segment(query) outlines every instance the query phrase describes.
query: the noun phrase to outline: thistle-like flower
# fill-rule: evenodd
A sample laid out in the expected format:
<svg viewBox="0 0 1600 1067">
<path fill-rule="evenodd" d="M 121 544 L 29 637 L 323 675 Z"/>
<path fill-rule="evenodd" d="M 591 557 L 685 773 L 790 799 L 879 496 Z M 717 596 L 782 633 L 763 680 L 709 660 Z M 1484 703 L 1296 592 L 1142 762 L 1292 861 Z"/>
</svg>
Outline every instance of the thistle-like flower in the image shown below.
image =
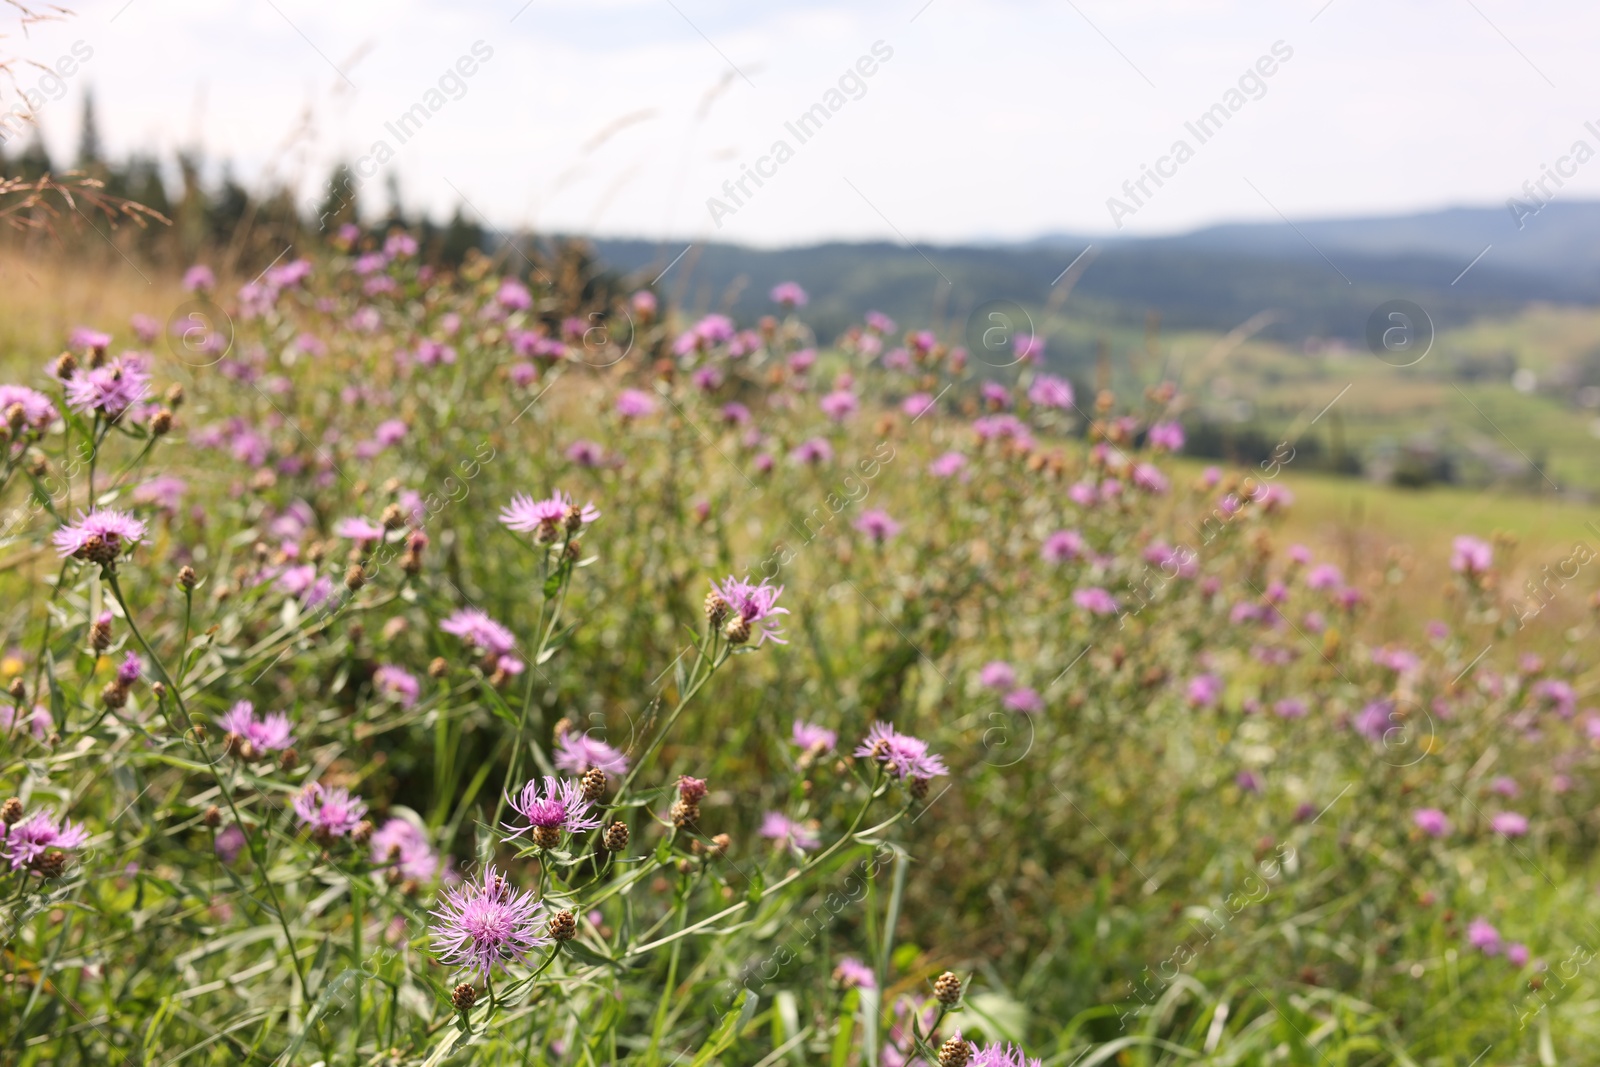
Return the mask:
<svg viewBox="0 0 1600 1067">
<path fill-rule="evenodd" d="M 244 759 L 251 759 L 258 753 L 288 749 L 295 741 L 287 714 L 273 713 L 258 719 L 251 701 L 240 701 L 222 717 L 218 724 L 226 736 L 233 739 L 228 742 L 230 750 L 238 752 Z"/>
<path fill-rule="evenodd" d="M 940 756 L 929 754 L 927 743 L 919 739 L 898 733 L 890 723 L 874 722 L 866 737 L 854 752 L 855 757 L 874 759 L 885 765 L 891 775 L 898 779 L 929 779 L 950 773 Z"/>
<path fill-rule="evenodd" d="M 544 776 L 542 786 L 538 780 L 528 781 L 516 796 L 509 798 L 510 806 L 527 821 L 527 825 L 519 827 L 509 823 L 505 827 L 516 837 L 530 832 L 535 845 L 549 850 L 558 846 L 563 832 L 572 833 L 599 827 L 601 820 L 591 815 L 592 801 L 586 798 L 582 781 Z"/>
<path fill-rule="evenodd" d="M 732 640 L 735 632 L 744 634 L 734 642 L 739 643 L 753 636 L 758 647 L 765 640 L 770 639 L 778 643 L 785 643 L 776 615 L 788 614 L 788 609 L 777 607 L 776 603 L 784 589 L 780 586 L 775 587 L 765 582 L 755 584 L 731 576 L 719 585 L 713 582 L 713 592 L 717 593 L 726 604 L 730 617 L 725 631 Z"/>
<path fill-rule="evenodd" d="M 364 801 L 350 795 L 345 788 L 324 788 L 319 782 L 312 782 L 295 799 L 294 808 L 301 821 L 320 839 L 327 841 L 351 834 L 366 813 L 367 807 Z"/>
<path fill-rule="evenodd" d="M 28 867 L 37 869 L 48 850 L 76 849 L 87 841 L 89 835 L 85 829 L 67 820 L 57 822 L 53 809 L 43 808 L 14 823 L 0 823 L 0 857 L 8 860 L 13 871 Z"/>
<path fill-rule="evenodd" d="M 502 509 L 500 516 L 501 522 L 513 531 L 532 532 L 540 543 L 554 542 L 563 528 L 569 534 L 599 518 L 600 514 L 591 502 L 579 508 L 570 497 L 558 489 L 548 498 L 537 501 L 527 494 L 518 494 L 513 497 L 510 505 Z"/>
<path fill-rule="evenodd" d="M 96 508 L 85 514 L 80 512 L 79 520 L 75 523 L 64 525 L 51 536 L 61 558 L 73 557 L 103 564 L 114 562 L 125 549 L 136 545 L 145 538 L 146 524 L 132 515 L 117 510 Z"/>
<path fill-rule="evenodd" d="M 544 905 L 529 892 L 515 890 L 493 866 L 486 867 L 481 879 L 445 891 L 440 907 L 431 913 L 436 921 L 432 948 L 443 964 L 475 973 L 480 980 L 487 980 L 494 966 L 524 961 L 532 950 L 549 943 L 549 937 L 542 933 Z"/>
</svg>

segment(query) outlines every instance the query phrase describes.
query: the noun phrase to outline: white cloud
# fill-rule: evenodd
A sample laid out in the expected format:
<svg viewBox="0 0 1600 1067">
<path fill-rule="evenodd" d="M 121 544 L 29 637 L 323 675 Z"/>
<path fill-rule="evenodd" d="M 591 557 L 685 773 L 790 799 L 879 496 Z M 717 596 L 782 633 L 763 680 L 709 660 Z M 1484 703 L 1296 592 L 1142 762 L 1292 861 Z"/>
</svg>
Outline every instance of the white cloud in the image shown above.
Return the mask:
<svg viewBox="0 0 1600 1067">
<path fill-rule="evenodd" d="M 92 0 L 70 22 L 40 27 L 12 45 L 48 63 L 81 38 L 95 55 L 41 118 L 58 158 L 71 154 L 82 90 L 95 86 L 104 137 L 115 151 L 177 148 L 199 138 L 212 160 L 228 159 L 245 179 L 271 172 L 312 189 L 336 158 L 358 156 L 480 39 L 495 55 L 392 161 L 409 197 L 443 215 L 462 192 L 498 223 L 657 236 L 712 236 L 768 244 L 835 237 L 939 240 L 1109 229 L 1106 199 L 1168 148 L 1174 138 L 1279 39 L 1294 47 L 1293 61 L 1128 222 L 1128 233 L 1180 230 L 1222 218 L 1275 218 L 1246 177 L 1290 216 L 1371 213 L 1463 203 L 1501 203 L 1578 136 L 1600 78 L 1583 50 L 1598 16 L 1576 0 L 1523 8 L 1507 0 L 1336 0 L 1317 16 L 1324 0 L 1076 0 L 1076 5 L 1010 0 L 921 0 L 870 5 L 669 0 L 536 0 L 518 15 L 519 0 L 453 5 L 440 0 L 132 0 Z M 881 39 L 895 56 L 720 231 L 705 203 Z M 1579 175 L 1563 196 L 1600 195 L 1599 173 Z M 595 135 L 623 116 L 652 112 L 596 146 Z"/>
</svg>

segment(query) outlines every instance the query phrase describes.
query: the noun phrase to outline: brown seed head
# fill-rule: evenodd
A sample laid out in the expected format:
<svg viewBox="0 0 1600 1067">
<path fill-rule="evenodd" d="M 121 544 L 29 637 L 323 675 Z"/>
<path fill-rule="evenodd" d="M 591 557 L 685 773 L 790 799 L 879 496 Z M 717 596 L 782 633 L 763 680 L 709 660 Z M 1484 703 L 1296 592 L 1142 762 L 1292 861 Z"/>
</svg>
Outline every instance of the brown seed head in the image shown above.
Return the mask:
<svg viewBox="0 0 1600 1067">
<path fill-rule="evenodd" d="M 171 431 L 173 424 L 173 413 L 164 407 L 151 416 L 149 423 L 149 429 L 152 435 L 158 437 L 163 436 Z"/>
<path fill-rule="evenodd" d="M 0 821 L 8 826 L 13 825 L 21 819 L 24 813 L 24 805 L 18 797 L 10 797 L 0 807 Z"/>
<path fill-rule="evenodd" d="M 202 823 L 209 828 L 215 828 L 221 824 L 222 818 L 222 814 L 220 808 L 216 805 L 210 805 L 202 815 Z"/>
<path fill-rule="evenodd" d="M 704 610 L 707 619 L 712 626 L 718 626 L 727 616 L 730 607 L 724 597 L 717 590 L 713 590 L 706 595 L 704 603 Z"/>
<path fill-rule="evenodd" d="M 19 677 L 12 680 L 9 686 L 8 691 L 9 695 L 16 701 L 20 702 L 25 700 L 27 693 L 26 686 L 22 678 Z"/>
<path fill-rule="evenodd" d="M 553 916 L 549 924 L 549 937 L 558 942 L 571 941 L 576 935 L 577 929 L 576 918 L 573 912 L 569 910 L 562 910 Z"/>
<path fill-rule="evenodd" d="M 935 994 L 940 1003 L 949 1006 L 953 1005 L 961 999 L 962 991 L 962 982 L 953 972 L 946 971 L 937 978 L 934 985 Z"/>
<path fill-rule="evenodd" d="M 175 409 L 181 406 L 184 402 L 185 398 L 185 394 L 183 386 L 179 383 L 173 383 L 166 392 L 165 397 L 168 406 Z"/>
<path fill-rule="evenodd" d="M 125 706 L 128 694 L 128 690 L 116 682 L 112 682 L 103 689 L 101 695 L 102 701 L 106 707 L 115 710 Z"/>
<path fill-rule="evenodd" d="M 61 849 L 51 849 L 41 855 L 36 857 L 31 861 L 30 866 L 44 877 L 48 879 L 59 878 L 65 870 L 67 856 Z"/>
<path fill-rule="evenodd" d="M 918 800 L 925 800 L 929 792 L 929 780 L 926 778 L 913 776 L 909 782 L 909 791 L 912 797 Z"/>
<path fill-rule="evenodd" d="M 451 998 L 451 1003 L 456 1010 L 464 1014 L 470 1011 L 476 1001 L 476 989 L 469 983 L 461 983 L 454 988 Z"/>
<path fill-rule="evenodd" d="M 626 849 L 629 839 L 629 831 L 627 825 L 621 822 L 615 822 L 606 827 L 603 833 L 603 844 L 607 850 L 619 853 Z"/>
<path fill-rule="evenodd" d="M 734 615 L 728 619 L 723 629 L 724 635 L 731 644 L 742 644 L 749 638 L 751 629 L 749 622 L 741 615 Z"/>
<path fill-rule="evenodd" d="M 604 795 L 608 785 L 607 777 L 604 771 L 596 767 L 585 772 L 581 779 L 582 790 L 584 798 L 591 801 L 599 800 Z"/>
<path fill-rule="evenodd" d="M 298 755 L 296 750 L 292 747 L 283 750 L 280 756 L 279 761 L 280 768 L 285 771 L 291 770 L 298 765 Z"/>
<path fill-rule="evenodd" d="M 372 821 L 363 819 L 358 822 L 351 830 L 352 841 L 359 846 L 365 845 L 370 841 L 375 829 Z"/>
<path fill-rule="evenodd" d="M 435 657 L 430 663 L 428 669 L 429 676 L 435 679 L 439 679 L 444 677 L 448 674 L 449 666 L 446 660 L 442 657 Z"/>
<path fill-rule="evenodd" d="M 103 652 L 111 642 L 112 636 L 111 625 L 109 621 L 97 620 L 91 625 L 90 638 L 91 645 L 96 652 Z"/>
<path fill-rule="evenodd" d="M 971 1046 L 958 1032 L 940 1046 L 938 1054 L 938 1060 L 940 1067 L 966 1067 L 971 1057 Z"/>
<path fill-rule="evenodd" d="M 532 831 L 533 842 L 542 849 L 554 849 L 560 844 L 561 832 L 558 827 L 533 826 Z"/>
<path fill-rule="evenodd" d="M 366 578 L 362 566 L 358 563 L 353 563 L 348 568 L 344 579 L 346 587 L 353 592 L 358 590 L 366 584 Z"/>
<path fill-rule="evenodd" d="M 671 806 L 670 813 L 674 825 L 679 828 L 691 828 L 698 822 L 700 815 L 698 803 L 681 797 Z"/>
</svg>

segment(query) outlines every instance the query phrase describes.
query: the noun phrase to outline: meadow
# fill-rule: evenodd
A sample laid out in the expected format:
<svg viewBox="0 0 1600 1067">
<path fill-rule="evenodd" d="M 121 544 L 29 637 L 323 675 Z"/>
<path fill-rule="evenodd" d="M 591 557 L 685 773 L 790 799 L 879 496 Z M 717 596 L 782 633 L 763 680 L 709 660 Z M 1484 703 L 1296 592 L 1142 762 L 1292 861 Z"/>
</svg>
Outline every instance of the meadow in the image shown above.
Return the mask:
<svg viewBox="0 0 1600 1067">
<path fill-rule="evenodd" d="M 1101 390 L 1052 372 L 1049 350 L 1021 337 L 1004 369 L 972 359 L 960 339 L 874 315 L 820 345 L 799 287 L 778 287 L 760 320 L 683 314 L 661 295 L 558 258 L 472 252 L 457 270 L 424 263 L 406 232 L 347 227 L 331 247 L 235 277 L 28 255 L 0 260 L 0 396 L 8 430 L 0 479 L 0 716 L 0 921 L 0 1063 L 651 1064 L 1012 1065 L 1585 1063 L 1596 1043 L 1598 711 L 1591 709 L 1600 518 L 1592 507 L 1512 490 L 1402 492 L 1296 468 L 1294 440 L 1342 383 L 1297 400 L 1270 458 L 1241 469 L 1186 457 L 1182 415 L 1195 407 L 1165 350 Z"/>
</svg>

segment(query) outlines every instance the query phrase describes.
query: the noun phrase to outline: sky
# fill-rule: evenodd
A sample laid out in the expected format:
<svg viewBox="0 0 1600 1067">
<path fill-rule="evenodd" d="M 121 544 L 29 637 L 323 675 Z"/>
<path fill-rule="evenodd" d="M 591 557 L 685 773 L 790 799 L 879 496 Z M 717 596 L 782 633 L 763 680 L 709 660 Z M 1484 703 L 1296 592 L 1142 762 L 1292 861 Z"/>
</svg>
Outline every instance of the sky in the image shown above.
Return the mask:
<svg viewBox="0 0 1600 1067">
<path fill-rule="evenodd" d="M 0 111 L 31 90 L 40 127 L 59 163 L 71 158 L 84 92 L 93 90 L 102 137 L 112 154 L 196 148 L 249 184 L 289 183 L 311 204 L 336 159 L 367 160 L 369 204 L 381 210 L 391 171 L 407 207 L 443 217 L 457 206 L 492 227 L 779 246 L 835 239 L 942 243 L 1023 240 L 1046 234 L 1152 236 L 1228 221 L 1378 215 L 1463 205 L 1502 207 L 1556 166 L 1569 175 L 1543 188 L 1556 200 L 1600 197 L 1600 163 L 1570 156 L 1580 138 L 1600 150 L 1600 69 L 1590 57 L 1600 10 L 1576 0 L 1115 0 L 857 0 L 851 3 L 727 0 L 66 0 L 76 16 L 7 35 L 10 53 L 50 66 L 88 51 L 65 78 L 20 66 Z"/>
</svg>

